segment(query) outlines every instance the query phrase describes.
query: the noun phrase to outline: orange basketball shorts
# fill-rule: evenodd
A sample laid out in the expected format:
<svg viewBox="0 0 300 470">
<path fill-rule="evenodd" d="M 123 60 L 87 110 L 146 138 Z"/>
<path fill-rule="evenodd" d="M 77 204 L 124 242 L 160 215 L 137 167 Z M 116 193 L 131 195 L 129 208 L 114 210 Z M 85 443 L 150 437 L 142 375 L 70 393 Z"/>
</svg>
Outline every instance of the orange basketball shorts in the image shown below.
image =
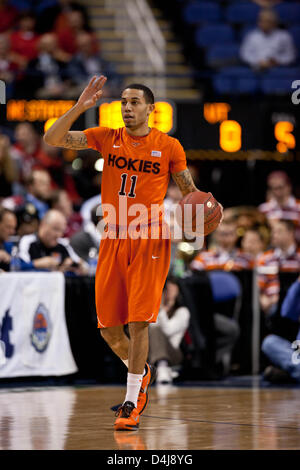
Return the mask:
<svg viewBox="0 0 300 470">
<path fill-rule="evenodd" d="M 155 322 L 159 311 L 162 293 L 170 265 L 170 239 L 132 238 L 120 239 L 113 239 L 105 238 L 101 240 L 95 282 L 95 292 L 96 308 L 99 328 L 103 328 L 122 325 L 132 322 Z"/>
</svg>

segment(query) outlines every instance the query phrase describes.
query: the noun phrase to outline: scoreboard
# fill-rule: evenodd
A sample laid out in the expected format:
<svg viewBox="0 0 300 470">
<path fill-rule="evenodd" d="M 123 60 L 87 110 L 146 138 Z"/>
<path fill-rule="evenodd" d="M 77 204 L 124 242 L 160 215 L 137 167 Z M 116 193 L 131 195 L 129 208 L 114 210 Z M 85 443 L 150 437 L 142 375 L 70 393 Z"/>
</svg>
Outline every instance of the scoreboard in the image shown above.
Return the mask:
<svg viewBox="0 0 300 470">
<path fill-rule="evenodd" d="M 207 159 L 248 159 L 251 153 L 253 158 L 267 158 L 278 160 L 298 159 L 299 153 L 299 129 L 300 105 L 295 105 L 288 98 L 266 99 L 253 97 L 252 99 L 195 103 L 177 103 L 162 100 L 155 103 L 155 110 L 150 116 L 149 125 L 178 138 L 192 158 Z M 15 126 L 19 122 L 29 121 L 33 123 L 43 132 L 60 116 L 68 110 L 76 103 L 72 100 L 9 100 L 6 105 L 1 107 L 1 125 Z M 99 106 L 89 110 L 80 117 L 73 127 L 80 129 L 99 125 L 115 128 L 122 127 L 121 104 L 120 100 L 101 100 Z"/>
</svg>

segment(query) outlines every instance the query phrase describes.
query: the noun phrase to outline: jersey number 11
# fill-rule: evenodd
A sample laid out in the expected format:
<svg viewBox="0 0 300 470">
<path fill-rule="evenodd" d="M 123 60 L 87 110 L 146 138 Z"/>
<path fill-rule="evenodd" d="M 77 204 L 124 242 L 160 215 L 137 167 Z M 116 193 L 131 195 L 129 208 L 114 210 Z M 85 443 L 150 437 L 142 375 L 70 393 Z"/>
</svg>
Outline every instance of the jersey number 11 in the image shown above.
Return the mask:
<svg viewBox="0 0 300 470">
<path fill-rule="evenodd" d="M 137 175 L 133 175 L 130 177 L 131 183 L 130 190 L 128 193 L 128 197 L 132 198 L 136 198 L 135 189 L 137 181 Z M 126 196 L 126 194 L 125 189 L 128 176 L 128 174 L 124 173 L 121 176 L 121 186 L 120 190 L 118 194 L 121 196 Z"/>
</svg>

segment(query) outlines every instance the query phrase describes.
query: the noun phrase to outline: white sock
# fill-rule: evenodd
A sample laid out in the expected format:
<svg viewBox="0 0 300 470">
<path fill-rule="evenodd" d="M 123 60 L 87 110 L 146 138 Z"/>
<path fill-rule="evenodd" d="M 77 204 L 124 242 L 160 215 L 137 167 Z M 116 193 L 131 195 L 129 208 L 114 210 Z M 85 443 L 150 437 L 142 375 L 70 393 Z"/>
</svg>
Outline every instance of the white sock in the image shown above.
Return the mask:
<svg viewBox="0 0 300 470">
<path fill-rule="evenodd" d="M 127 391 L 126 396 L 124 402 L 129 401 L 131 401 L 137 408 L 137 401 L 142 381 L 143 375 L 144 374 L 133 374 L 128 372 L 127 377 Z"/>
<path fill-rule="evenodd" d="M 128 370 L 128 359 L 126 360 L 121 359 L 123 363 L 124 363 Z M 144 367 L 143 373 L 143 377 L 146 373 L 146 369 Z"/>
</svg>

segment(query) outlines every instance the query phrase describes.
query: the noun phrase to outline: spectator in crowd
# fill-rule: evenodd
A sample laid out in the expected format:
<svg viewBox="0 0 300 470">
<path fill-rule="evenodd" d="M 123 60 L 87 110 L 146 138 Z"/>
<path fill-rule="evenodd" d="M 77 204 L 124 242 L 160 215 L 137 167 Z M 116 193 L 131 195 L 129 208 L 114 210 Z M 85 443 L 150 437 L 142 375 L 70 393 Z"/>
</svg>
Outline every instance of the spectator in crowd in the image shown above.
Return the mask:
<svg viewBox="0 0 300 470">
<path fill-rule="evenodd" d="M 80 203 L 81 199 L 77 191 L 76 185 L 74 179 L 72 175 L 71 166 L 64 157 L 64 154 L 61 148 L 48 145 L 42 138 L 41 145 L 41 150 L 39 154 L 39 161 L 43 168 L 47 169 L 50 175 L 51 179 L 51 186 L 54 188 L 64 188 L 67 192 L 73 203 Z"/>
<path fill-rule="evenodd" d="M 6 85 L 6 99 L 10 99 L 13 94 L 14 86 L 17 75 L 18 69 L 18 65 L 14 62 L 12 54 L 10 50 L 10 46 L 9 37 L 5 34 L 0 34 L 0 80 L 4 81 Z"/>
<path fill-rule="evenodd" d="M 37 210 L 35 206 L 31 203 L 27 203 L 22 206 L 18 207 L 15 212 L 17 217 L 17 236 L 22 237 L 25 235 L 33 234 L 38 231 L 39 223 L 39 218 Z"/>
<path fill-rule="evenodd" d="M 0 0 L 0 33 L 6 32 L 12 29 L 15 25 L 17 21 L 18 16 L 18 12 L 16 8 L 13 6 L 9 4 L 8 0 Z"/>
<path fill-rule="evenodd" d="M 9 271 L 11 256 L 12 245 L 9 241 L 10 237 L 14 235 L 16 230 L 17 223 L 17 219 L 13 211 L 2 207 L 0 207 L 0 271 Z"/>
<path fill-rule="evenodd" d="M 17 165 L 19 172 L 19 180 L 22 185 L 31 173 L 33 168 L 37 166 L 43 166 L 43 153 L 41 145 L 41 138 L 35 130 L 32 124 L 28 122 L 22 122 L 17 125 L 15 129 L 15 142 L 11 150 L 11 154 Z"/>
<path fill-rule="evenodd" d="M 260 227 L 256 228 L 250 228 L 246 230 L 243 237 L 242 236 L 241 245 L 242 255 L 247 257 L 249 261 L 249 268 L 251 269 L 255 267 L 258 257 L 261 256 L 267 247 L 267 243 L 265 229 L 264 227 Z"/>
<path fill-rule="evenodd" d="M 235 218 L 226 218 L 221 223 L 215 233 L 215 247 L 209 250 L 200 252 L 193 260 L 190 265 L 191 270 L 195 272 L 200 271 L 228 271 L 246 269 L 251 269 L 251 260 L 244 256 L 240 249 L 238 249 L 236 245 L 238 237 L 237 232 L 237 223 Z M 240 333 L 238 322 L 233 316 L 237 313 L 237 308 L 234 304 L 237 299 L 228 301 L 224 298 L 224 287 L 215 281 L 213 277 L 209 277 L 214 301 L 214 312 L 213 317 L 216 336 L 216 364 L 221 375 L 225 376 L 229 373 L 231 365 L 231 358 L 232 352 Z M 232 273 L 227 273 L 227 281 L 230 285 L 234 284 L 235 289 L 238 282 Z M 220 282 L 225 283 L 224 279 Z"/>
<path fill-rule="evenodd" d="M 193 271 L 210 270 L 224 270 L 228 271 L 233 270 L 247 269 L 249 267 L 246 259 L 241 255 L 241 250 L 237 248 L 237 222 L 233 219 L 224 219 L 215 232 L 215 248 L 206 251 L 202 251 L 195 257 L 190 266 Z"/>
<path fill-rule="evenodd" d="M 87 12 L 85 6 L 77 2 L 70 0 L 59 0 L 57 7 L 58 9 L 55 20 L 54 28 L 57 33 L 65 30 L 69 25 L 68 14 L 72 11 L 80 11 L 84 20 L 84 24 L 88 26 L 88 17 Z"/>
<path fill-rule="evenodd" d="M 58 39 L 60 47 L 67 53 L 72 55 L 78 53 L 78 47 L 77 40 L 79 33 L 85 32 L 91 36 L 93 48 L 93 53 L 95 54 L 99 52 L 98 40 L 95 34 L 91 30 L 89 26 L 83 13 L 79 10 L 71 10 L 66 14 L 68 25 L 63 30 L 58 32 Z"/>
<path fill-rule="evenodd" d="M 275 311 L 279 299 L 280 289 L 280 285 L 278 276 L 279 272 L 296 272 L 300 270 L 300 251 L 297 247 L 295 237 L 295 229 L 293 223 L 285 218 L 275 223 L 272 228 L 271 235 L 271 244 L 273 248 L 260 256 L 257 261 L 258 279 L 260 294 L 260 304 L 263 311 L 268 315 Z"/>
<path fill-rule="evenodd" d="M 21 262 L 21 266 L 22 270 L 37 270 L 60 271 L 64 272 L 71 271 L 77 274 L 85 274 L 87 271 L 86 263 L 79 257 L 76 254 L 70 245 L 68 239 L 62 238 L 66 228 L 66 218 L 61 212 L 52 209 L 47 212 L 42 220 L 41 220 L 37 234 L 26 235 L 21 238 L 19 245 L 19 255 Z"/>
<path fill-rule="evenodd" d="M 68 60 L 69 56 L 59 49 L 56 36 L 52 33 L 46 33 L 40 37 L 38 44 L 38 56 L 29 62 L 26 71 L 26 76 L 22 83 L 30 94 L 39 98 L 62 97 L 67 88 L 66 75 L 66 61 Z"/>
<path fill-rule="evenodd" d="M 35 26 L 36 20 L 34 14 L 29 12 L 25 12 L 20 16 L 18 24 L 18 29 L 11 33 L 10 39 L 11 45 L 11 49 L 13 54 L 14 60 L 20 67 L 20 68 L 25 69 L 29 61 L 37 57 L 38 50 L 37 46 L 38 46 L 39 35 L 35 31 Z"/>
<path fill-rule="evenodd" d="M 289 32 L 279 29 L 277 16 L 275 11 L 271 9 L 263 9 L 259 12 L 258 19 L 257 28 L 246 35 L 241 46 L 240 53 L 242 60 L 256 70 L 263 71 L 267 70 L 277 65 L 283 65 L 287 66 L 293 63 L 296 58 L 296 51 L 293 39 Z"/>
<path fill-rule="evenodd" d="M 292 187 L 291 182 L 287 174 L 281 171 L 274 171 L 268 175 L 267 181 L 268 193 L 267 201 L 259 206 L 259 210 L 265 215 L 271 225 L 275 221 L 282 219 L 291 220 L 294 224 L 296 228 L 296 239 L 300 242 L 300 201 L 296 200 L 292 193 Z"/>
<path fill-rule="evenodd" d="M 299 353 L 300 339 L 300 327 L 296 340 L 298 343 L 298 352 L 296 351 L 297 347 L 297 342 L 293 344 L 287 340 L 277 335 L 268 335 L 264 340 L 262 344 L 262 350 L 271 362 L 274 365 L 267 367 L 264 373 L 264 378 L 273 383 L 284 383 L 294 381 L 292 382 L 300 383 L 300 357 Z M 283 302 L 281 309 L 281 317 L 289 318 L 293 321 L 299 323 L 300 319 L 300 275 L 297 280 L 291 285 Z"/>
<path fill-rule="evenodd" d="M 186 307 L 181 305 L 179 294 L 179 287 L 174 279 L 168 278 L 162 296 L 161 306 L 156 324 L 150 324 L 149 333 L 149 362 L 157 366 L 157 374 L 156 383 L 163 383 L 170 384 L 173 380 L 172 366 L 178 366 L 182 363 L 183 357 L 180 346 L 185 333 L 189 325 L 190 313 Z"/>
<path fill-rule="evenodd" d="M 103 218 L 103 213 L 100 206 L 96 205 L 91 211 L 91 220 L 85 224 L 83 228 L 72 236 L 70 240 L 70 243 L 75 252 L 83 259 L 88 262 L 91 257 L 91 253 L 99 252 L 99 248 L 101 239 L 101 234 L 97 226 Z"/>
<path fill-rule="evenodd" d="M 61 189 L 57 189 L 52 191 L 50 205 L 52 209 L 57 209 L 65 215 L 67 222 L 67 226 L 66 231 L 64 235 L 66 238 L 70 238 L 81 229 L 82 223 L 82 218 L 80 214 L 74 211 L 72 202 L 68 194 L 65 190 Z"/>
<path fill-rule="evenodd" d="M 50 177 L 47 171 L 42 169 L 37 169 L 32 171 L 26 182 L 27 193 L 24 198 L 24 203 L 31 203 L 37 209 L 39 218 L 41 220 L 49 208 L 49 201 L 51 196 L 51 192 Z"/>
<path fill-rule="evenodd" d="M 67 14 L 73 10 L 77 10 L 81 11 L 85 18 L 87 23 L 87 12 L 85 6 L 71 0 L 57 0 L 54 4 L 47 7 L 38 15 L 38 19 L 37 30 L 41 33 L 52 31 L 58 33 L 65 30 L 68 26 Z"/>
<path fill-rule="evenodd" d="M 119 81 L 111 65 L 107 62 L 103 60 L 95 50 L 92 35 L 86 32 L 81 32 L 77 34 L 77 39 L 78 52 L 73 57 L 69 64 L 68 73 L 70 79 L 74 85 L 68 92 L 67 97 L 78 97 L 91 78 L 95 75 L 105 74 L 110 76 L 110 84 L 105 94 L 110 96 L 115 88 L 116 90 L 119 85 Z"/>
<path fill-rule="evenodd" d="M 17 169 L 15 163 L 11 157 L 10 152 L 10 143 L 9 138 L 5 135 L 0 134 L 0 199 L 10 196 L 13 192 L 13 184 L 16 179 L 18 174 Z"/>
<path fill-rule="evenodd" d="M 88 199 L 83 202 L 80 209 L 80 213 L 83 220 L 83 224 L 84 226 L 90 222 L 91 221 L 91 217 L 92 211 L 95 206 L 99 207 L 101 203 L 101 188 L 100 186 L 98 194 L 95 195 Z"/>
</svg>

